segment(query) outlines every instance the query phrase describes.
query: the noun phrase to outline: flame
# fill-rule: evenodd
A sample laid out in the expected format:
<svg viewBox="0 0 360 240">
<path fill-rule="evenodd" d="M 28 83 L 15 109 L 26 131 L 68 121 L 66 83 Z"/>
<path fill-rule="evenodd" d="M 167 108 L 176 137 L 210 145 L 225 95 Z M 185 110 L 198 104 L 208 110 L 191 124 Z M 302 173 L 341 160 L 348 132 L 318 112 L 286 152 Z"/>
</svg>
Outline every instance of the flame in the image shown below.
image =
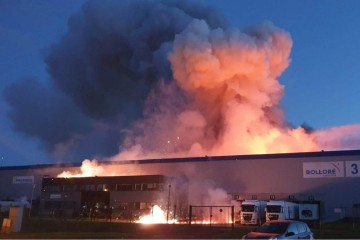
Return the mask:
<svg viewBox="0 0 360 240">
<path fill-rule="evenodd" d="M 82 172 L 78 173 L 72 173 L 69 171 L 65 171 L 58 175 L 57 177 L 67 178 L 78 177 L 90 177 L 97 176 L 108 175 L 109 177 L 109 173 L 105 173 L 104 169 L 98 164 L 97 160 L 89 160 L 87 159 L 83 161 L 80 170 Z"/>
<path fill-rule="evenodd" d="M 154 205 L 152 208 L 151 213 L 147 215 L 140 217 L 140 219 L 136 222 L 139 223 L 146 224 L 173 223 L 177 223 L 177 220 L 175 219 L 171 219 L 168 221 L 167 221 L 165 212 L 157 205 Z"/>
</svg>

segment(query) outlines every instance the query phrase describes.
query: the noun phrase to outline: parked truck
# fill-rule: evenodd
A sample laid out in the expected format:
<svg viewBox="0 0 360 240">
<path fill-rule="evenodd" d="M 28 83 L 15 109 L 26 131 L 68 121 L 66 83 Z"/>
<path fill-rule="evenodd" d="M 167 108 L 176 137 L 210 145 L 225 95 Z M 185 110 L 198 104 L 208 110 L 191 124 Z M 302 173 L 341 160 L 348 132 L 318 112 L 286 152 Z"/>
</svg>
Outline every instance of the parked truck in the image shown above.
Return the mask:
<svg viewBox="0 0 360 240">
<path fill-rule="evenodd" d="M 245 200 L 241 203 L 240 218 L 240 223 L 242 224 L 261 225 L 265 220 L 266 214 L 265 210 L 267 202 L 262 200 Z"/>
<path fill-rule="evenodd" d="M 299 204 L 294 202 L 284 201 L 270 201 L 267 203 L 266 210 L 266 221 L 277 220 L 295 219 L 299 219 Z"/>
</svg>

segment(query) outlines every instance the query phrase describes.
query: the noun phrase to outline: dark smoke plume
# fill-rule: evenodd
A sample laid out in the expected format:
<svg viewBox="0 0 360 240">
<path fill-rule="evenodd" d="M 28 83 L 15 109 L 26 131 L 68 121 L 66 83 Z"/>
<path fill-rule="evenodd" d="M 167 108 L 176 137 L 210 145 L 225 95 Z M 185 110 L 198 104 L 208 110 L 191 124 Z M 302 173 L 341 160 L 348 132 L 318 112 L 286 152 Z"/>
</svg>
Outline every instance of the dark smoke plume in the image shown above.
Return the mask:
<svg viewBox="0 0 360 240">
<path fill-rule="evenodd" d="M 172 81 L 171 67 L 167 57 L 172 48 L 175 36 L 186 28 L 193 19 L 203 19 L 211 28 L 226 27 L 226 22 L 221 14 L 212 8 L 188 1 L 135 1 L 90 1 L 83 5 L 82 10 L 71 17 L 68 22 L 68 31 L 56 44 L 50 47 L 44 60 L 50 76 L 50 83 L 46 84 L 32 79 L 25 79 L 15 83 L 4 91 L 5 98 L 10 106 L 9 116 L 16 130 L 41 141 L 46 149 L 63 161 L 81 160 L 85 157 L 98 156 L 107 156 L 117 153 L 118 147 L 123 142 L 123 130 L 131 127 L 133 122 L 143 116 L 143 105 L 151 90 L 161 80 Z"/>
</svg>

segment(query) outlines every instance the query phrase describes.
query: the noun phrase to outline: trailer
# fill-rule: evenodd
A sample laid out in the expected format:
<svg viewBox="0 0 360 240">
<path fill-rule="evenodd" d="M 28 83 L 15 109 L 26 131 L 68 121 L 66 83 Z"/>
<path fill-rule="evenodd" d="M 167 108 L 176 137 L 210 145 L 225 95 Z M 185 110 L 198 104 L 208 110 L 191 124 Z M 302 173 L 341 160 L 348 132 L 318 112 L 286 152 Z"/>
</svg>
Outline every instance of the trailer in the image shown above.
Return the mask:
<svg viewBox="0 0 360 240">
<path fill-rule="evenodd" d="M 240 219 L 240 223 L 244 225 L 246 224 L 253 225 L 261 225 L 265 220 L 266 214 L 265 210 L 267 203 L 266 201 L 262 200 L 244 200 L 241 204 Z"/>
<path fill-rule="evenodd" d="M 299 219 L 299 204 L 294 202 L 284 201 L 270 201 L 267 203 L 266 210 L 266 221 L 277 220 L 289 220 L 287 219 L 294 220 Z"/>
</svg>

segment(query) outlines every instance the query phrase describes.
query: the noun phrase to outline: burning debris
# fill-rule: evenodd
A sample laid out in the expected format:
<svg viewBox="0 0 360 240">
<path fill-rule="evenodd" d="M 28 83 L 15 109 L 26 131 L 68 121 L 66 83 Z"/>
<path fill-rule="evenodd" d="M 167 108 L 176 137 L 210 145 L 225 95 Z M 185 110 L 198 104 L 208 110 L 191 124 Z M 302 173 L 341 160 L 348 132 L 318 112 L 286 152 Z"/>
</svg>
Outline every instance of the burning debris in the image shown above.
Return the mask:
<svg viewBox="0 0 360 240">
<path fill-rule="evenodd" d="M 147 215 L 141 216 L 137 222 L 136 220 L 136 223 L 149 224 L 168 223 L 178 223 L 176 219 L 167 219 L 167 215 L 166 212 L 161 209 L 160 206 L 156 205 L 154 205 L 151 209 L 151 213 Z"/>
</svg>

